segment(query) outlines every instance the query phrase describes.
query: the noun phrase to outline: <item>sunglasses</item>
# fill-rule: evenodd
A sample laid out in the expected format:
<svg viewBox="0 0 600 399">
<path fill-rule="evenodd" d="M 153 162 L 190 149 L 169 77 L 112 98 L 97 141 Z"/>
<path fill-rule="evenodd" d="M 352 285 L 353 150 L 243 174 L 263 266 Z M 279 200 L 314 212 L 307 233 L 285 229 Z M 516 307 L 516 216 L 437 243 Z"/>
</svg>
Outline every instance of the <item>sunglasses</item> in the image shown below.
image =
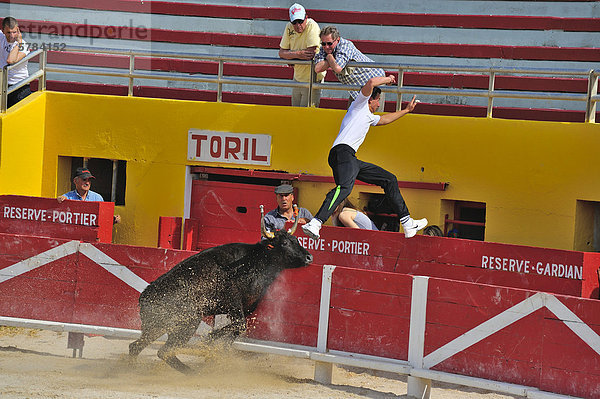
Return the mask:
<svg viewBox="0 0 600 399">
<path fill-rule="evenodd" d="M 296 20 L 295 20 L 291 22 L 294 25 L 301 24 L 305 21 L 304 20 L 298 19 Z"/>
<path fill-rule="evenodd" d="M 334 45 L 332 44 L 336 42 L 334 41 L 332 42 L 321 42 L 321 45 L 324 46 L 329 46 Z"/>
</svg>

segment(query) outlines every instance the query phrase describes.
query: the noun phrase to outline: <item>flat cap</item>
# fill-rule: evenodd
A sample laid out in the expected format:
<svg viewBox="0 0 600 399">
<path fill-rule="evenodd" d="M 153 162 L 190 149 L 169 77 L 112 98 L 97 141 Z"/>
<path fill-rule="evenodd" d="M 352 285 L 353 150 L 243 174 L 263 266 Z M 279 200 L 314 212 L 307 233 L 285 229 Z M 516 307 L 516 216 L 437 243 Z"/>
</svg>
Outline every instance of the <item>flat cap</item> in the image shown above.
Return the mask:
<svg viewBox="0 0 600 399">
<path fill-rule="evenodd" d="M 274 191 L 277 194 L 289 194 L 293 193 L 293 188 L 291 185 L 287 184 L 283 184 L 278 186 L 277 186 Z"/>
</svg>

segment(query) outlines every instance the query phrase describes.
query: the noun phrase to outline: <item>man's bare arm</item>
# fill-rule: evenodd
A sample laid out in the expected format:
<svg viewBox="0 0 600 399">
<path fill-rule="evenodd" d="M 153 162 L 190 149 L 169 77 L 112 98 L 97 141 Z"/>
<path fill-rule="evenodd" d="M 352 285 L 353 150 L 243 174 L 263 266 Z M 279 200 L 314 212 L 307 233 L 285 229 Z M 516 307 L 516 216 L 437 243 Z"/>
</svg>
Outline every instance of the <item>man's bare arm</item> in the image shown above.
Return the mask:
<svg viewBox="0 0 600 399">
<path fill-rule="evenodd" d="M 370 97 L 374 87 L 382 85 L 390 85 L 395 83 L 395 78 L 392 74 L 388 76 L 379 76 L 371 78 L 361 89 L 361 93 L 365 96 Z"/>
<path fill-rule="evenodd" d="M 412 100 L 407 105 L 404 109 L 391 113 L 381 115 L 379 122 L 376 125 L 379 126 L 385 125 L 393 122 L 415 109 L 416 103 L 416 96 L 413 96 Z"/>
<path fill-rule="evenodd" d="M 314 56 L 316 47 L 314 46 L 305 49 L 297 50 L 292 50 L 280 48 L 279 53 L 279 57 L 283 59 L 294 59 L 311 60 Z"/>
</svg>

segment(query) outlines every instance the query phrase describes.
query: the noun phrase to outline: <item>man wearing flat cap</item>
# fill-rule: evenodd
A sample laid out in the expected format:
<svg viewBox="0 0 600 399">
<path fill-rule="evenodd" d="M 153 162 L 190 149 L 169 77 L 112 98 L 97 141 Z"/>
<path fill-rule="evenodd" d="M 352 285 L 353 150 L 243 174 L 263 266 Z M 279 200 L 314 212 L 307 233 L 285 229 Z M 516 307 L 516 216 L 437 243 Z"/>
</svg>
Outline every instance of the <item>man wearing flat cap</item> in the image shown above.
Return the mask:
<svg viewBox="0 0 600 399">
<path fill-rule="evenodd" d="M 104 200 L 100 194 L 91 190 L 91 179 L 95 179 L 87 167 L 78 167 L 72 180 L 75 186 L 75 190 L 70 191 L 62 195 L 60 195 L 57 199 L 60 204 L 66 199 L 70 200 L 91 201 L 103 202 Z M 113 223 L 119 223 L 121 220 L 120 215 L 114 215 Z"/>
<path fill-rule="evenodd" d="M 270 232 L 283 229 L 287 221 L 294 222 L 293 207 L 294 198 L 293 191 L 293 187 L 288 184 L 283 184 L 276 187 L 274 191 L 277 199 L 278 207 L 269 212 L 265 216 L 265 228 Z M 313 217 L 311 213 L 306 208 L 299 207 L 298 209 L 299 223 L 305 223 Z"/>
</svg>

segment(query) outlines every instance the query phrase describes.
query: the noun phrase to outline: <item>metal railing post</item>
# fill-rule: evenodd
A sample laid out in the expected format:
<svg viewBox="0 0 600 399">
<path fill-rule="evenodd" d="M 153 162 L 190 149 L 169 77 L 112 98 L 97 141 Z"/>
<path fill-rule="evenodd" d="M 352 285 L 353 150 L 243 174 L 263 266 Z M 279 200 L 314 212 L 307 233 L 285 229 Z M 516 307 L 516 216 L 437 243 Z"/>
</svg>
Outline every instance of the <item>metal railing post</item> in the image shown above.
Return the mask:
<svg viewBox="0 0 600 399">
<path fill-rule="evenodd" d="M 398 73 L 397 90 L 397 94 L 396 111 L 400 110 L 401 109 L 402 97 L 402 92 L 399 90 L 402 88 L 403 84 L 404 74 L 404 70 L 401 68 L 399 68 Z"/>
<path fill-rule="evenodd" d="M 496 75 L 494 71 L 490 71 L 489 79 L 488 94 L 487 118 L 492 118 L 493 108 L 494 93 L 495 79 L 495 75 Z"/>
<path fill-rule="evenodd" d="M 313 95 L 312 88 L 313 82 L 316 77 L 316 74 L 314 70 L 314 59 L 313 59 L 310 66 L 311 68 L 310 79 L 309 83 L 308 100 L 307 107 L 309 107 L 313 106 Z"/>
<path fill-rule="evenodd" d="M 224 66 L 224 62 L 223 60 L 219 60 L 218 69 L 218 74 L 217 95 L 217 102 L 222 102 L 222 88 L 223 84 L 222 83 Z"/>
<path fill-rule="evenodd" d="M 44 91 L 46 90 L 46 85 L 47 77 L 46 73 L 47 65 L 47 49 L 43 49 L 43 51 L 40 55 L 40 68 L 42 71 L 42 75 L 39 80 L 39 90 Z"/>
<path fill-rule="evenodd" d="M 589 123 L 595 123 L 595 119 L 597 106 L 597 102 L 592 100 L 592 96 L 597 96 L 598 92 L 598 74 L 592 69 L 589 74 L 588 82 L 587 99 L 586 110 L 585 121 Z"/>
<path fill-rule="evenodd" d="M 111 192 L 111 202 L 115 202 L 116 204 L 116 194 L 117 184 L 118 164 L 118 160 L 112 160 L 112 171 Z"/>
<path fill-rule="evenodd" d="M 0 77 L 0 83 L 1 87 L 0 100 L 0 113 L 5 113 L 7 109 L 7 96 L 8 86 L 7 79 L 8 73 L 5 67 L 1 70 Z"/>
<path fill-rule="evenodd" d="M 130 54 L 129 59 L 129 75 L 128 92 L 128 96 L 133 96 L 133 86 L 134 80 L 133 75 L 135 67 L 135 58 L 134 54 Z"/>
</svg>

